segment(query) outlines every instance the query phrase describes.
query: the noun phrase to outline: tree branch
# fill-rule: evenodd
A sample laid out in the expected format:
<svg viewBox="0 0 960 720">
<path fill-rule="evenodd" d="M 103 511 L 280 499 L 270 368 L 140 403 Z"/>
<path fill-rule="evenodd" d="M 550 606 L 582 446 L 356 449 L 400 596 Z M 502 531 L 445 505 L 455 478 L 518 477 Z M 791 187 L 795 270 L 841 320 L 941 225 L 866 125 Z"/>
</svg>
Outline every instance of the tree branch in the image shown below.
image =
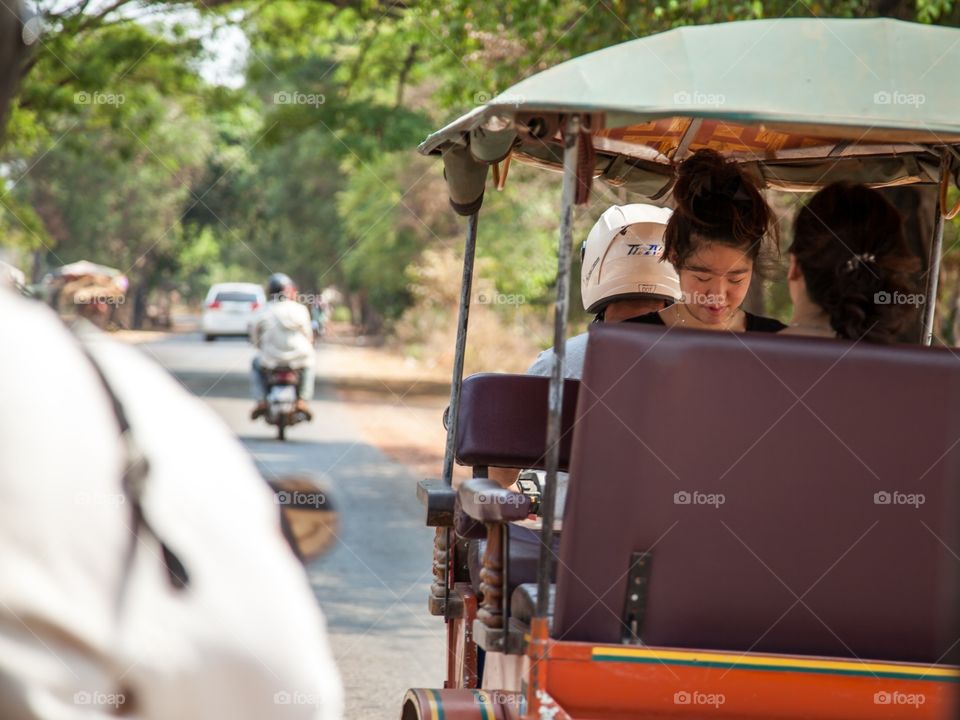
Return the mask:
<svg viewBox="0 0 960 720">
<path fill-rule="evenodd" d="M 398 77 L 395 106 L 396 108 L 400 108 L 402 105 L 404 90 L 409 73 L 414 65 L 419 47 L 419 43 L 413 43 L 410 47 Z"/>
</svg>

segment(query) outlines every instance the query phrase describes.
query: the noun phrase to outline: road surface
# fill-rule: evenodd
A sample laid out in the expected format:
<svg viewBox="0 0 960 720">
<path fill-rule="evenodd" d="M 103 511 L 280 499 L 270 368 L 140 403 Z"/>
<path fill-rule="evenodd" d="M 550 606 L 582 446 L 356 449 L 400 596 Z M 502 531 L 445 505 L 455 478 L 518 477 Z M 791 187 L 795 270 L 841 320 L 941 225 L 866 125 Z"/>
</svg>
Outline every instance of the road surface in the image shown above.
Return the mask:
<svg viewBox="0 0 960 720">
<path fill-rule="evenodd" d="M 337 346 L 322 346 L 318 351 L 317 392 L 313 403 L 314 421 L 289 428 L 287 443 L 276 441 L 274 427 L 248 420 L 251 404 L 247 371 L 254 352 L 244 339 L 223 339 L 205 344 L 199 333 L 172 336 L 139 346 L 217 412 L 236 433 L 264 471 L 278 475 L 305 471 L 321 479 L 331 490 L 340 511 L 341 527 L 337 547 L 309 567 L 310 582 L 327 618 L 335 654 L 347 694 L 346 717 L 350 720 L 381 720 L 399 716 L 403 692 L 409 687 L 442 687 L 443 676 L 444 630 L 442 621 L 426 613 L 426 602 L 431 577 L 432 531 L 423 526 L 422 509 L 415 497 L 416 478 L 407 468 L 392 461 L 361 439 L 349 408 L 338 401 L 332 388 L 323 381 L 323 367 L 336 361 Z"/>
</svg>

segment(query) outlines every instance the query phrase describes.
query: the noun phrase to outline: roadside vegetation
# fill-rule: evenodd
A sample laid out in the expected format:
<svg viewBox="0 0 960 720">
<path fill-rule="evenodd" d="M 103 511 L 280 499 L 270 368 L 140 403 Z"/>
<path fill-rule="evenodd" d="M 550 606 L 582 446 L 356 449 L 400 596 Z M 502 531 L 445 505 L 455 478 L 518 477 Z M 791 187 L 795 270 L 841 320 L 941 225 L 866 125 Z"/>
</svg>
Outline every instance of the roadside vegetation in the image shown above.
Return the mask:
<svg viewBox="0 0 960 720">
<path fill-rule="evenodd" d="M 336 286 L 343 294 L 352 320 L 366 332 L 391 337 L 413 357 L 438 362 L 450 350 L 464 222 L 449 211 L 439 165 L 413 151 L 428 132 L 529 75 L 567 58 L 678 25 L 788 16 L 898 17 L 926 22 L 960 25 L 960 4 L 949 0 L 798 2 L 545 2 L 319 0 L 182 3 L 156 0 L 40 1 L 32 27 L 38 34 L 1 155 L 0 249 L 36 281 L 49 269 L 81 258 L 117 267 L 130 276 L 130 324 L 137 327 L 152 296 L 171 292 L 196 303 L 212 281 L 260 280 L 273 271 L 289 272 L 305 292 Z M 472 363 L 508 370 L 527 365 L 533 351 L 548 344 L 559 179 L 513 166 L 504 192 L 490 190 L 480 222 L 480 241 Z M 209 66 L 238 36 L 248 46 L 230 79 L 210 77 Z M 576 236 L 581 239 L 605 206 L 625 199 L 606 189 L 578 214 Z M 786 296 L 770 282 L 756 301 L 777 315 L 785 308 Z M 960 253 L 953 251 L 945 264 L 946 279 L 960 280 Z M 583 322 L 575 287 L 571 305 L 576 322 Z"/>
</svg>

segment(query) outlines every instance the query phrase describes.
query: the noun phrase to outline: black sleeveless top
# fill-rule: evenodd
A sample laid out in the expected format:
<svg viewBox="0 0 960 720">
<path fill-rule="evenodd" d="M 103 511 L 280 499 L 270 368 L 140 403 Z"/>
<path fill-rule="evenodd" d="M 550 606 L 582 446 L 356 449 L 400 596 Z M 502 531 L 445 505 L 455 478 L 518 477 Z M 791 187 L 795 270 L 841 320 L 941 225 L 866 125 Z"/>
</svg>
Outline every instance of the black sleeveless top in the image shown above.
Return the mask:
<svg viewBox="0 0 960 720">
<path fill-rule="evenodd" d="M 788 327 L 781 322 L 775 319 L 753 314 L 745 311 L 746 319 L 746 331 L 751 332 L 765 332 L 776 333 Z M 654 311 L 646 314 L 634 317 L 623 322 L 639 323 L 664 326 L 665 324 L 658 311 Z"/>
</svg>

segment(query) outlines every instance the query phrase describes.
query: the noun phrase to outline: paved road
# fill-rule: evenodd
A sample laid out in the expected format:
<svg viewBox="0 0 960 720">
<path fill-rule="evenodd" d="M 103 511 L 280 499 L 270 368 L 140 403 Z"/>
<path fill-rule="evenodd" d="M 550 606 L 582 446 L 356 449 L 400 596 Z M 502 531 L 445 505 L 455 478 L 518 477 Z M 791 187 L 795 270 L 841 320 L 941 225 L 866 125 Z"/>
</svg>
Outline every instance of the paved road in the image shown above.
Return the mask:
<svg viewBox="0 0 960 720">
<path fill-rule="evenodd" d="M 444 624 L 426 612 L 433 533 L 422 525 L 421 508 L 415 498 L 416 479 L 405 467 L 393 462 L 360 438 L 347 407 L 337 400 L 331 387 L 323 382 L 323 366 L 336 360 L 336 346 L 323 346 L 318 352 L 318 379 L 313 422 L 289 429 L 287 443 L 275 441 L 275 428 L 247 419 L 250 408 L 247 369 L 254 353 L 244 340 L 225 339 L 204 344 L 199 334 L 179 335 L 138 347 L 161 363 L 195 394 L 203 398 L 231 427 L 267 473 L 285 474 L 304 470 L 319 477 L 330 487 L 341 511 L 340 541 L 335 549 L 309 567 L 310 580 L 329 623 L 334 650 L 347 693 L 348 720 L 382 720 L 399 716 L 401 696 L 407 687 L 442 687 Z"/>
</svg>

